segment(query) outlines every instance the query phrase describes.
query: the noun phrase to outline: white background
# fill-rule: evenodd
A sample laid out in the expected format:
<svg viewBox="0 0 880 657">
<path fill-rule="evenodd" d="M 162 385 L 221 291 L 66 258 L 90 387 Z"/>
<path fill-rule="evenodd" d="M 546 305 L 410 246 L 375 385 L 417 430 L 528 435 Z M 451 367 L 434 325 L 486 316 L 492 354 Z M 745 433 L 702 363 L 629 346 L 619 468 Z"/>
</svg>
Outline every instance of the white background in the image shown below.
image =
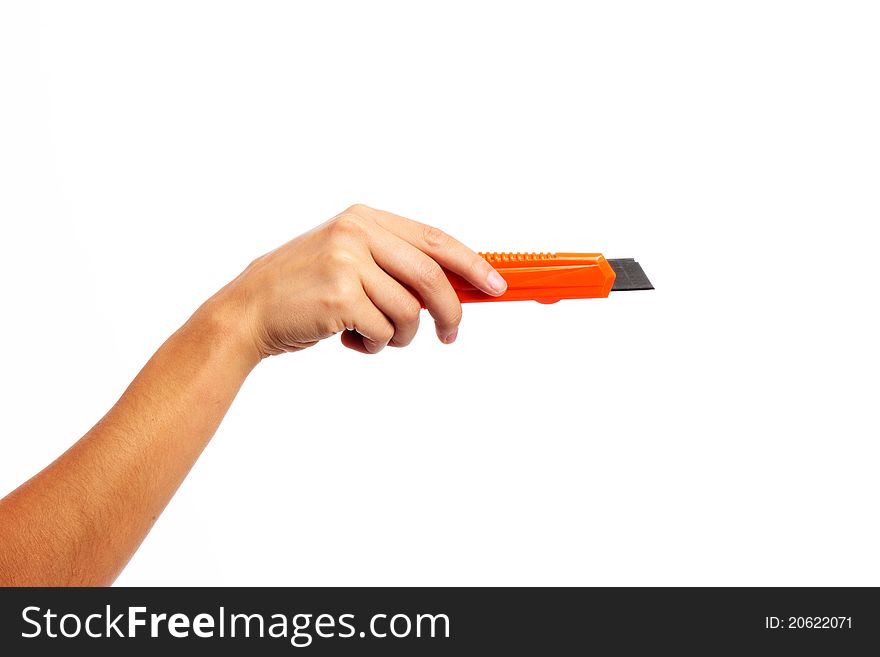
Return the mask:
<svg viewBox="0 0 880 657">
<path fill-rule="evenodd" d="M 208 296 L 257 256 L 359 201 L 438 225 L 478 250 L 584 250 L 639 259 L 658 289 L 604 300 L 468 305 L 457 344 L 440 345 L 427 323 L 412 347 L 367 358 L 330 340 L 304 353 L 269 360 L 254 371 L 209 447 L 120 579 L 119 584 L 250 585 L 686 585 L 880 585 L 878 506 L 878 281 L 876 224 L 880 216 L 880 22 L 876 3 L 841 2 L 498 2 L 209 2 L 9 2 L 0 11 L 0 266 L 2 370 L 0 490 L 9 491 L 60 453 L 107 410 L 157 346 Z"/>
</svg>

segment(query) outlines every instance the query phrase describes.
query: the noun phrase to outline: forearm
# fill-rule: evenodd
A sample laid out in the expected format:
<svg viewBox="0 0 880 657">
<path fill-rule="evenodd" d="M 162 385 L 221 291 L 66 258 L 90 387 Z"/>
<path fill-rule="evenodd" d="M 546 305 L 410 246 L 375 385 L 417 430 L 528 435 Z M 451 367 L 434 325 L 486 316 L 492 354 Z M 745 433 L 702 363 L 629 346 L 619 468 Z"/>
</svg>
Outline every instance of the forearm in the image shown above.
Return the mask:
<svg viewBox="0 0 880 657">
<path fill-rule="evenodd" d="M 0 584 L 98 585 L 111 583 L 124 567 L 211 438 L 243 382 L 260 358 L 230 306 L 222 300 L 222 293 L 204 305 L 153 356 L 108 414 L 89 432 L 53 463 L 0 502 Z"/>
</svg>

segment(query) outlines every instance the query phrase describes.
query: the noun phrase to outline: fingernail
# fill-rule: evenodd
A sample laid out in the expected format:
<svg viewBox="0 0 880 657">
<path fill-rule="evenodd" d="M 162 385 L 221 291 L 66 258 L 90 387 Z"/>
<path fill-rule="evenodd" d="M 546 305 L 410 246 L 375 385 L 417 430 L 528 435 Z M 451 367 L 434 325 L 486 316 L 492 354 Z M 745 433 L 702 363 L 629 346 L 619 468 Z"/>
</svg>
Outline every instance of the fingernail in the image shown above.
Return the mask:
<svg viewBox="0 0 880 657">
<path fill-rule="evenodd" d="M 454 342 L 457 337 L 458 332 L 458 328 L 455 328 L 452 332 L 447 335 L 442 341 L 446 344 L 450 344 Z"/>
<path fill-rule="evenodd" d="M 490 288 L 497 293 L 501 293 L 505 291 L 507 287 L 506 281 L 504 279 L 497 271 L 493 270 L 487 275 L 487 282 Z"/>
</svg>

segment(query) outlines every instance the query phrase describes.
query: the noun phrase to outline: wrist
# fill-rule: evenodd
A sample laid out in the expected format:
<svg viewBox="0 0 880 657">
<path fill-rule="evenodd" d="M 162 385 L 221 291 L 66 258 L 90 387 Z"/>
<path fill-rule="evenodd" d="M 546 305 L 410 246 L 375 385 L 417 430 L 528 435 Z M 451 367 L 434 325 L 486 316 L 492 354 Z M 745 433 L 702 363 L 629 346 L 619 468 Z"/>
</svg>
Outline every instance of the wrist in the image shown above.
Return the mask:
<svg viewBox="0 0 880 657">
<path fill-rule="evenodd" d="M 224 289 L 208 300 L 196 311 L 191 320 L 200 327 L 200 332 L 208 336 L 214 346 L 223 352 L 226 357 L 241 366 L 246 373 L 253 369 L 262 359 L 262 354 L 255 339 L 244 304 L 239 302 L 234 296 Z"/>
</svg>

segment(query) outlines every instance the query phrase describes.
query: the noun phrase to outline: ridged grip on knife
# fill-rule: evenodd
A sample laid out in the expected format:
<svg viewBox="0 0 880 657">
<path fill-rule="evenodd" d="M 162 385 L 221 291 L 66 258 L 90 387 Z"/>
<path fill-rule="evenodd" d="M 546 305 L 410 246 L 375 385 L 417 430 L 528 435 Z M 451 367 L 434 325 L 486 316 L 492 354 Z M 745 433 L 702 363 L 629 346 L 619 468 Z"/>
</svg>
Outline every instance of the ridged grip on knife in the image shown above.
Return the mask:
<svg viewBox="0 0 880 657">
<path fill-rule="evenodd" d="M 476 302 L 532 300 L 544 303 L 553 303 L 561 299 L 580 298 L 606 298 L 611 291 L 615 278 L 615 272 L 601 254 L 563 253 L 484 252 L 479 254 L 496 269 L 508 283 L 508 289 L 503 295 L 496 297 L 484 293 L 455 273 L 446 272 L 461 302 Z"/>
</svg>

